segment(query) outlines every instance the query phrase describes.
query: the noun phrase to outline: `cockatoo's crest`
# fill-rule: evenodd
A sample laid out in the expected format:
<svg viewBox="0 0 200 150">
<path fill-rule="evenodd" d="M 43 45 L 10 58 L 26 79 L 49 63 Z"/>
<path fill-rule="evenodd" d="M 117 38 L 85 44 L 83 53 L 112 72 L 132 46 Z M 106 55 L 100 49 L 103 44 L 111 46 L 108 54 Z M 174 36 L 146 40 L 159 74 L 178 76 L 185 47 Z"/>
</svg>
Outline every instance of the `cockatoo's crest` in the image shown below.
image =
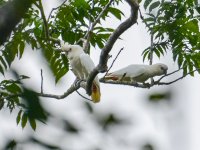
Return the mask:
<svg viewBox="0 0 200 150">
<path fill-rule="evenodd" d="M 67 42 L 61 41 L 61 50 L 65 52 L 68 50 L 71 45 Z"/>
</svg>

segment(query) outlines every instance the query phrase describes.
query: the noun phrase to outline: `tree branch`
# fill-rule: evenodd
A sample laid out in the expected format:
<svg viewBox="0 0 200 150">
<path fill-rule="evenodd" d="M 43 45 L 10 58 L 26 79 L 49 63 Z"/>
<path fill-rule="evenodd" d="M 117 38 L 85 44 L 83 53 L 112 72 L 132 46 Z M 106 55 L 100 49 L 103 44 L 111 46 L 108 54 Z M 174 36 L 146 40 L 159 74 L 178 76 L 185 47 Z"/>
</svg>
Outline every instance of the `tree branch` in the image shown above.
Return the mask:
<svg viewBox="0 0 200 150">
<path fill-rule="evenodd" d="M 7 2 L 3 5 L 1 6 L 0 11 L 0 45 L 1 45 L 6 41 L 13 30 L 20 21 L 30 7 L 31 7 L 32 3 L 36 1 L 37 0 L 12 0 Z"/>
<path fill-rule="evenodd" d="M 180 77 L 172 81 L 168 82 L 160 82 L 163 78 L 173 74 L 181 70 L 183 68 L 179 69 L 168 74 L 161 77 L 161 78 L 154 82 L 150 84 L 148 83 L 144 83 L 146 84 L 132 82 L 122 81 L 115 81 L 109 80 L 107 81 L 103 78 L 100 79 L 100 82 L 103 83 L 108 84 L 123 85 L 133 86 L 139 88 L 150 88 L 154 86 L 155 85 L 169 85 L 174 83 L 182 79 L 188 75 L 197 71 L 199 70 L 197 69 L 192 71 L 187 73 L 187 74 Z"/>
<path fill-rule="evenodd" d="M 79 89 L 80 87 L 84 87 L 85 85 L 85 83 L 81 83 L 79 84 L 73 83 L 68 90 L 61 95 L 49 94 L 41 92 L 41 93 L 36 92 L 36 94 L 40 97 L 51 98 L 58 99 L 58 100 L 66 98 L 68 96 Z M 17 97 L 23 97 L 24 94 L 22 93 L 17 93 L 19 94 L 15 94 L 4 97 L 1 99 L 9 99 Z"/>
<path fill-rule="evenodd" d="M 43 97 L 49 98 L 62 99 L 68 96 L 74 92 L 75 91 L 79 89 L 80 87 L 80 85 L 75 85 L 77 84 L 73 83 L 68 90 L 61 95 L 48 94 L 42 93 L 37 93 L 38 96 Z"/>
<path fill-rule="evenodd" d="M 43 93 L 43 70 L 41 68 L 41 93 Z"/>
<path fill-rule="evenodd" d="M 156 84 L 159 85 L 169 85 L 174 83 L 182 79 L 188 75 L 195 72 L 199 70 L 200 69 L 196 69 L 196 70 L 191 71 L 184 75 L 170 82 L 166 82 L 166 83 L 164 82 L 160 82 L 160 80 L 156 81 Z M 170 74 L 177 72 L 178 71 L 175 71 Z M 180 68 L 179 70 L 181 70 Z"/>
<path fill-rule="evenodd" d="M 133 0 L 126 0 L 126 2 L 130 5 L 131 9 L 131 14 L 129 18 L 119 25 L 115 31 L 111 34 L 106 44 L 102 50 L 101 53 L 99 63 L 93 70 L 90 74 L 87 80 L 86 89 L 87 94 L 90 95 L 91 95 L 91 89 L 93 81 L 96 76 L 99 72 L 104 73 L 102 72 L 106 72 L 107 68 L 107 64 L 109 53 L 111 50 L 114 44 L 121 34 L 129 28 L 134 24 L 137 22 L 138 14 L 139 5 Z"/>
</svg>

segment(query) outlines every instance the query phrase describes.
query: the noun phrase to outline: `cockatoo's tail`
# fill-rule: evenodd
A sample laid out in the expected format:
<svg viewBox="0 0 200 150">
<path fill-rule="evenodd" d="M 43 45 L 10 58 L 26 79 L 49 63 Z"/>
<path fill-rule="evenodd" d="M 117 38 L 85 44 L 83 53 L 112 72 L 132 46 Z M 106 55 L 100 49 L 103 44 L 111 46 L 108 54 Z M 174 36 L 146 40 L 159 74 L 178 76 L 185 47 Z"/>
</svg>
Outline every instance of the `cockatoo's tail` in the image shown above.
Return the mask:
<svg viewBox="0 0 200 150">
<path fill-rule="evenodd" d="M 92 87 L 92 92 L 91 97 L 94 103 L 96 103 L 100 101 L 101 94 L 100 91 L 99 85 L 93 84 Z"/>
<path fill-rule="evenodd" d="M 83 49 L 81 46 L 77 45 L 71 45 L 67 43 L 66 43 L 61 46 L 62 51 L 64 51 L 66 56 L 68 57 L 73 72 L 76 76 L 78 78 L 81 80 L 87 80 L 88 76 L 90 73 L 95 67 L 95 66 L 92 60 L 89 56 L 88 54 L 84 53 Z M 93 82 L 92 90 L 92 94 L 91 97 L 93 101 L 94 102 L 96 103 L 100 101 L 100 96 L 101 96 L 100 92 L 100 88 L 99 81 L 98 77 L 96 77 Z"/>
</svg>

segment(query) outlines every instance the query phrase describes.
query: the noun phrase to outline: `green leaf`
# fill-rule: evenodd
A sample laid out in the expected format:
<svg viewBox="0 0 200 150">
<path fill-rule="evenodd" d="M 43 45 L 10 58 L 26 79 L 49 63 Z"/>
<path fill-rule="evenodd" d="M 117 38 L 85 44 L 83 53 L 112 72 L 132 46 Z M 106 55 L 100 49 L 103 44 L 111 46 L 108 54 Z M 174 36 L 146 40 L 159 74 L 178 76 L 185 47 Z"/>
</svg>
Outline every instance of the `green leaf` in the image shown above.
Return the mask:
<svg viewBox="0 0 200 150">
<path fill-rule="evenodd" d="M 3 70 L 2 66 L 0 66 L 0 71 L 4 76 L 4 68 Z"/>
<path fill-rule="evenodd" d="M 85 9 L 89 9 L 89 4 L 84 0 L 75 0 L 73 4 L 74 6 L 79 7 L 84 7 Z"/>
<path fill-rule="evenodd" d="M 15 140 L 11 140 L 7 142 L 5 147 L 4 150 L 13 150 L 17 149 L 17 142 Z"/>
<path fill-rule="evenodd" d="M 31 78 L 25 75 L 20 75 L 19 78 L 22 79 L 26 79 Z"/>
<path fill-rule="evenodd" d="M 146 58 L 150 51 L 150 49 L 149 48 L 145 49 L 142 53 L 143 57 L 143 62 L 144 62 Z"/>
<path fill-rule="evenodd" d="M 18 113 L 16 120 L 17 125 L 18 125 L 21 119 L 21 115 L 22 111 L 21 109 Z"/>
<path fill-rule="evenodd" d="M 9 85 L 8 84 L 6 88 L 9 92 L 14 93 L 20 93 L 21 91 L 21 89 L 17 84 L 13 83 Z"/>
<path fill-rule="evenodd" d="M 178 56 L 178 63 L 179 69 L 182 65 L 183 61 L 183 56 L 184 55 L 180 54 Z"/>
<path fill-rule="evenodd" d="M 149 12 L 150 12 L 154 9 L 158 7 L 160 5 L 160 1 L 158 1 L 153 3 L 152 3 L 149 8 Z"/>
<path fill-rule="evenodd" d="M 158 49 L 154 49 L 154 51 L 158 58 L 160 58 L 160 53 Z"/>
<path fill-rule="evenodd" d="M 0 61 L 6 70 L 8 66 L 7 65 L 4 59 L 2 59 L 4 58 L 0 56 Z"/>
<path fill-rule="evenodd" d="M 25 46 L 25 44 L 22 40 L 19 45 L 19 58 L 21 58 L 23 54 Z"/>
<path fill-rule="evenodd" d="M 61 69 L 57 72 L 55 81 L 56 83 L 68 72 L 68 68 L 63 68 Z"/>
<path fill-rule="evenodd" d="M 28 118 L 27 113 L 24 113 L 22 117 L 21 125 L 23 129 L 25 126 L 26 126 Z"/>
<path fill-rule="evenodd" d="M 160 53 L 164 56 L 164 52 L 160 44 L 159 46 L 158 44 L 157 48 Z"/>
<path fill-rule="evenodd" d="M 200 14 L 200 7 L 196 7 L 197 12 Z"/>
<path fill-rule="evenodd" d="M 145 0 L 144 5 L 144 9 L 146 10 L 148 6 L 149 6 L 152 1 L 153 0 Z"/>
<path fill-rule="evenodd" d="M 29 118 L 28 117 L 31 128 L 35 131 L 36 129 L 36 120 L 34 118 L 30 117 Z"/>
<path fill-rule="evenodd" d="M 0 99 L 0 110 L 3 108 L 4 104 L 4 100 L 2 99 Z M 1 95 L 0 94 L 0 96 L 1 96 Z"/>
<path fill-rule="evenodd" d="M 145 17 L 144 22 L 153 22 L 154 23 L 155 22 L 155 18 L 153 17 L 148 17 L 150 18 L 146 18 Z"/>
<path fill-rule="evenodd" d="M 109 7 L 108 10 L 108 11 L 118 19 L 121 20 L 121 16 L 124 15 L 123 12 L 118 9 L 113 7 Z"/>
</svg>

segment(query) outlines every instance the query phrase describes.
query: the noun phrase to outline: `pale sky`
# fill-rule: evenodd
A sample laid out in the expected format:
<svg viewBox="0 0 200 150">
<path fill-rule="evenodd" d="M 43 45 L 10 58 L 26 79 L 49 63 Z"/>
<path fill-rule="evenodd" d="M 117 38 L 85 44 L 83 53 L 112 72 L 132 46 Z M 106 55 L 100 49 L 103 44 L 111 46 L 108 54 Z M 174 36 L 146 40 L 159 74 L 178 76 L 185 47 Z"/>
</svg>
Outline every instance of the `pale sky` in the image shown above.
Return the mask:
<svg viewBox="0 0 200 150">
<path fill-rule="evenodd" d="M 85 150 L 89 147 L 86 143 L 90 142 L 90 145 L 97 145 L 102 143 L 102 147 L 106 150 L 114 149 L 117 150 L 123 150 L 126 146 L 116 146 L 112 136 L 115 135 L 121 139 L 125 136 L 129 143 L 133 143 L 124 150 L 138 150 L 144 140 L 153 142 L 158 150 L 200 150 L 200 120 L 199 116 L 200 112 L 200 94 L 199 89 L 200 81 L 198 73 L 194 77 L 187 77 L 170 86 L 156 86 L 150 89 L 140 89 L 128 86 L 117 85 L 101 84 L 101 88 L 102 98 L 100 104 L 92 104 L 96 113 L 114 112 L 121 117 L 129 118 L 134 125 L 133 127 L 123 128 L 123 131 L 114 129 L 110 135 L 105 136 L 100 134 L 100 132 L 91 121 L 93 114 L 89 114 L 82 110 L 83 106 L 83 102 L 79 96 L 75 92 L 64 100 L 58 101 L 54 99 L 43 99 L 44 105 L 56 116 L 60 116 L 79 121 L 83 127 L 88 129 L 89 133 L 83 133 L 80 138 L 78 146 L 76 142 L 76 137 L 65 138 L 61 140 L 59 139 L 64 136 L 59 128 L 59 124 L 52 125 L 48 125 L 41 124 L 35 133 L 29 127 L 22 130 L 20 126 L 17 126 L 15 121 L 16 113 L 9 114 L 8 110 L 4 109 L 0 112 L 0 119 L 2 120 L 0 126 L 0 147 L 9 137 L 24 138 L 29 135 L 33 135 L 41 139 L 55 144 L 59 142 L 61 146 L 65 147 L 66 140 L 71 143 L 71 149 L 78 150 Z M 24 58 L 15 62 L 11 67 L 19 69 L 21 74 L 25 74 L 32 77 L 30 81 L 26 81 L 26 84 L 35 89 L 40 90 L 40 70 L 42 67 L 44 74 L 44 92 L 58 94 L 62 94 L 71 84 L 75 78 L 71 71 L 63 78 L 59 84 L 55 86 L 54 80 L 46 66 L 41 66 L 45 61 L 40 59 L 37 51 L 32 51 L 28 50 L 25 54 Z M 141 55 L 143 49 L 149 46 L 149 36 L 139 18 L 138 24 L 132 27 L 122 36 L 122 40 L 116 43 L 111 53 L 113 55 L 112 59 L 116 56 L 117 52 L 124 46 L 124 49 L 115 63 L 112 70 L 118 69 L 132 63 L 139 64 L 143 63 Z M 171 91 L 173 95 L 171 103 L 160 103 L 153 105 L 146 100 L 149 93 Z M 157 59 L 153 62 L 161 62 L 167 64 L 170 72 L 176 69 L 176 64 L 172 61 L 170 51 L 165 58 Z M 100 52 L 101 51 L 97 49 L 91 52 L 91 57 L 97 65 Z M 110 26 L 115 27 L 120 23 L 111 18 L 104 24 Z M 46 1 L 46 12 L 50 11 L 51 7 L 55 7 L 51 0 Z M 125 3 L 119 7 L 128 16 L 129 12 L 129 8 Z M 39 147 L 27 145 L 26 149 L 43 150 Z M 167 78 L 168 81 L 175 79 L 180 74 Z M 81 94 L 85 94 L 85 90 L 80 90 Z M 109 63 L 113 62 L 110 59 Z M 103 76 L 100 73 L 99 77 Z"/>
</svg>

